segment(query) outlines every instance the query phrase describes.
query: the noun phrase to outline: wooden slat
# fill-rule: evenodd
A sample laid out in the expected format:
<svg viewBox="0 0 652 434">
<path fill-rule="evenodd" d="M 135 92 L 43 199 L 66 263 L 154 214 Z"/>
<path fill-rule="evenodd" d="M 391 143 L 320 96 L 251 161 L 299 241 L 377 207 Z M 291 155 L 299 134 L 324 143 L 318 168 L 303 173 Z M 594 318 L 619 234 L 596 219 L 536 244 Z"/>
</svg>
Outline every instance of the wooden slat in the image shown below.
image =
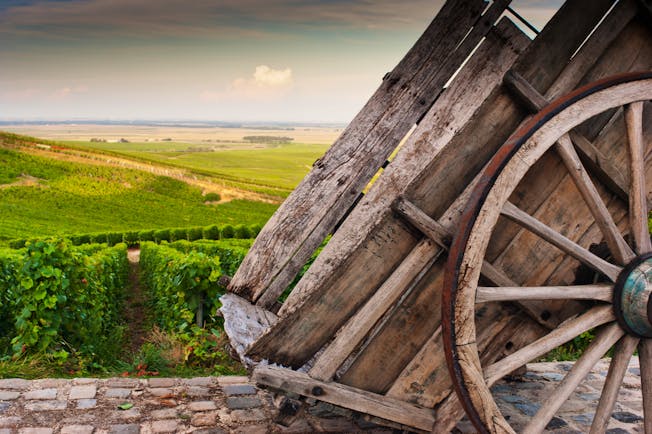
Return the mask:
<svg viewBox="0 0 652 434">
<path fill-rule="evenodd" d="M 572 141 L 575 146 L 582 161 L 590 172 L 621 198 L 626 201 L 628 200 L 627 189 L 627 182 L 624 176 L 618 170 L 592 143 L 581 134 L 576 132 L 570 132 Z M 505 83 L 510 90 L 522 101 L 531 112 L 538 112 L 548 104 L 548 100 L 534 89 L 523 77 L 513 71 L 509 71 L 505 77 Z"/>
<path fill-rule="evenodd" d="M 401 264 L 367 302 L 338 332 L 335 338 L 319 356 L 309 373 L 312 378 L 327 381 L 331 380 L 340 366 L 365 337 L 380 318 L 390 309 L 409 287 L 412 282 L 419 279 L 419 275 L 424 273 L 424 269 L 429 268 L 432 264 L 443 251 L 442 247 L 438 246 L 429 239 L 423 239 Z"/>
<path fill-rule="evenodd" d="M 615 282 L 621 270 L 622 269 L 604 260 L 570 240 L 535 218 L 522 211 L 512 204 L 507 202 L 501 211 L 503 215 L 522 225 L 526 228 L 575 258 L 590 266 L 599 272 L 605 275 Z"/>
<path fill-rule="evenodd" d="M 380 395 L 329 382 L 324 382 L 313 379 L 306 374 L 288 369 L 264 365 L 260 365 L 254 369 L 252 378 L 256 383 L 296 393 L 303 396 L 309 397 L 368 414 L 426 431 L 430 431 L 433 427 L 434 421 L 434 410 L 424 408 L 409 404 L 405 402 Z"/>
<path fill-rule="evenodd" d="M 410 137 L 392 163 L 333 238 L 291 295 L 281 312 L 285 316 L 273 330 L 258 341 L 251 350 L 253 354 L 295 366 L 302 364 L 317 351 L 387 277 L 389 272 L 399 264 L 416 243 L 417 239 L 411 230 L 393 216 L 389 205 L 402 193 L 409 183 L 427 167 L 428 159 L 432 159 L 473 115 L 478 106 L 500 83 L 503 74 L 518 53 L 520 39 L 515 38 L 521 32 L 510 23 L 504 22 L 497 30 L 490 33 L 485 41 L 433 107 L 434 118 L 425 117 Z M 465 84 L 472 77 L 477 85 L 470 88 Z M 361 265 L 347 260 L 353 254 Z M 362 269 L 367 270 L 363 277 L 358 271 Z M 503 44 L 506 39 L 511 41 L 508 47 Z M 423 140 L 430 135 L 434 140 Z"/>
<path fill-rule="evenodd" d="M 415 182 L 408 197 L 429 215 L 439 217 L 470 181 L 494 152 L 506 139 L 508 134 L 517 127 L 523 115 L 519 108 L 506 93 L 499 91 L 493 93 L 473 119 L 439 154 Z M 396 378 L 436 329 L 439 317 L 435 313 L 439 308 L 437 301 L 441 296 L 441 282 L 438 275 L 434 273 L 426 278 L 431 281 L 414 291 L 393 314 L 385 326 L 357 357 L 349 369 L 340 379 L 343 383 L 379 392 L 387 390 Z M 529 80 L 535 80 L 538 86 L 549 85 L 567 63 L 570 56 L 585 38 L 588 32 L 610 6 L 611 2 L 593 3 L 588 7 L 571 2 L 553 19 L 548 27 L 532 44 L 543 44 L 539 47 L 528 49 L 528 54 L 521 55 L 520 69 L 513 68 Z M 436 134 L 424 135 L 418 138 L 423 141 L 436 140 Z M 387 362 L 385 355 L 391 352 L 401 354 Z M 564 38 L 549 36 L 556 32 L 564 33 Z M 551 50 L 546 42 L 554 40 L 555 50 Z M 455 226 L 456 216 L 451 216 L 450 225 Z M 383 362 L 383 371 L 373 369 Z M 428 154 L 420 153 L 417 158 L 423 158 Z M 386 189 L 378 187 L 379 194 Z M 593 20 L 590 25 L 584 20 Z M 358 263 L 358 267 L 364 267 L 363 263 Z"/>
<path fill-rule="evenodd" d="M 529 287 L 478 287 L 476 291 L 476 303 L 502 301 L 535 300 L 561 300 L 578 299 L 604 301 L 610 302 L 613 297 L 613 289 L 612 285 L 600 284 L 593 285 L 559 286 Z"/>
<path fill-rule="evenodd" d="M 381 86 L 321 160 L 317 162 L 311 172 L 284 202 L 261 232 L 231 283 L 229 290 L 251 300 L 257 300 L 266 290 L 270 293 L 260 305 L 271 306 L 330 231 L 346 212 L 368 182 L 414 124 L 422 117 L 439 95 L 444 84 L 485 34 L 479 31 L 472 35 L 478 39 L 475 43 L 460 44 L 484 7 L 483 0 L 456 0 L 447 2 L 420 39 L 391 73 L 386 77 Z"/>
</svg>

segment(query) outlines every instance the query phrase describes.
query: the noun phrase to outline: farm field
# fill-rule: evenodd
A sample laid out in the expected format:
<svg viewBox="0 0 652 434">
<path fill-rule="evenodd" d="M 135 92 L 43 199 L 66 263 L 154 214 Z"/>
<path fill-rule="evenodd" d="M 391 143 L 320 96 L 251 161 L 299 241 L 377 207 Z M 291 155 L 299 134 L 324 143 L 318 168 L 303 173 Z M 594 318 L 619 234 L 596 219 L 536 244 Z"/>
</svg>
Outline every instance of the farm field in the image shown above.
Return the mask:
<svg viewBox="0 0 652 434">
<path fill-rule="evenodd" d="M 215 203 L 205 203 L 201 188 L 176 179 L 141 171 L 89 162 L 70 162 L 27 153 L 12 145 L 6 136 L 0 136 L 0 165 L 4 168 L 0 174 L 0 245 L 10 239 L 106 231 L 120 231 L 209 225 L 214 224 L 264 224 L 276 208 L 276 204 L 239 199 Z"/>
<path fill-rule="evenodd" d="M 120 126 L 110 125 L 10 125 L 3 128 L 16 133 L 27 134 L 51 140 L 56 140 L 67 146 L 77 149 L 91 150 L 126 156 L 140 161 L 153 162 L 186 169 L 205 175 L 216 177 L 233 186 L 273 196 L 286 197 L 308 172 L 315 161 L 320 158 L 341 132 L 341 128 L 323 127 L 302 127 L 282 129 L 218 128 L 185 127 Z M 267 143 L 243 138 L 252 137 L 288 137 L 292 139 L 286 143 Z"/>
</svg>

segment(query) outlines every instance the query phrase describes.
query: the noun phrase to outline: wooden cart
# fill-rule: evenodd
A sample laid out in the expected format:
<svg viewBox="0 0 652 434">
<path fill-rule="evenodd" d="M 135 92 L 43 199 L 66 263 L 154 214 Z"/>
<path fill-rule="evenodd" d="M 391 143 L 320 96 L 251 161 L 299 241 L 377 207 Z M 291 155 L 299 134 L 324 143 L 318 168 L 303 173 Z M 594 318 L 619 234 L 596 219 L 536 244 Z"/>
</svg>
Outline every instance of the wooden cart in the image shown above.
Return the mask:
<svg viewBox="0 0 652 434">
<path fill-rule="evenodd" d="M 509 1 L 448 0 L 420 38 L 325 155 L 264 227 L 222 299 L 226 331 L 257 383 L 361 412 L 380 423 L 420 431 L 449 432 L 465 411 L 479 432 L 540 432 L 596 361 L 617 345 L 591 432 L 605 431 L 630 356 L 638 348 L 642 372 L 646 433 L 652 433 L 652 302 L 648 304 L 652 283 L 652 257 L 647 222 L 652 160 L 652 72 L 652 60 L 652 30 L 649 7 L 640 0 L 568 0 L 533 41 L 504 13 Z M 526 427 L 511 427 L 501 414 L 489 390 L 495 381 L 590 329 L 597 335 L 556 391 Z M 330 234 L 331 238 L 305 274 L 296 276 Z M 280 300 L 294 280 L 297 284 L 281 304 Z"/>
</svg>

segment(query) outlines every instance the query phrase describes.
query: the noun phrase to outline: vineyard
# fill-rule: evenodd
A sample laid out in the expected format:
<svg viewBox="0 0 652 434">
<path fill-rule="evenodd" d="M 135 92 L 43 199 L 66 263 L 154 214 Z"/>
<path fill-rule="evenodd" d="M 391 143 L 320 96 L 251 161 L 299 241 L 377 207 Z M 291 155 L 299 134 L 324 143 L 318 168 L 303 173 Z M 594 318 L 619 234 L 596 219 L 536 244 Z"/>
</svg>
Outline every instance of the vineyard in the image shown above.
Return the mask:
<svg viewBox="0 0 652 434">
<path fill-rule="evenodd" d="M 0 140 L 0 165 L 4 168 L 0 174 L 0 246 L 13 239 L 113 232 L 145 231 L 215 225 L 263 225 L 278 205 L 247 200 L 235 200 L 217 203 L 206 201 L 201 189 L 179 180 L 141 171 L 103 165 L 64 161 L 27 154 L 6 141 L 7 135 L 1 135 Z"/>
<path fill-rule="evenodd" d="M 0 376 L 30 376 L 40 369 L 46 369 L 57 375 L 107 374 L 142 375 L 226 374 L 240 372 L 242 368 L 226 354 L 218 299 L 224 290 L 219 277 L 235 272 L 251 244 L 252 240 L 187 241 L 142 243 L 139 273 L 140 287 L 130 286 L 127 245 L 123 243 L 110 247 L 106 244 L 89 244 L 75 247 L 69 239 L 47 239 L 27 242 L 26 247 L 19 249 L 0 249 L 0 334 Z M 139 312 L 150 331 L 139 348 L 126 350 L 131 327 L 124 315 L 134 291 L 143 291 L 144 302 Z"/>
</svg>

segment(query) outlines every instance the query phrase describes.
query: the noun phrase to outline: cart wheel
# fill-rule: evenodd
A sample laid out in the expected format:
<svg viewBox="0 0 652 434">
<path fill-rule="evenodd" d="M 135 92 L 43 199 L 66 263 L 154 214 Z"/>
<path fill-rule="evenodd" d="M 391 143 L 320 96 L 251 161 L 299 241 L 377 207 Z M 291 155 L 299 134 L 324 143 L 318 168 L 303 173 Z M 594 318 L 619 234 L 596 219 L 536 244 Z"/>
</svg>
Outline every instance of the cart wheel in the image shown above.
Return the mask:
<svg viewBox="0 0 652 434">
<path fill-rule="evenodd" d="M 529 121 L 507 141 L 490 162 L 475 186 L 465 209 L 450 251 L 445 278 L 442 325 L 447 361 L 456 391 L 470 420 L 480 432 L 514 432 L 516 428 L 526 433 L 542 432 L 558 410 L 594 366 L 612 346 L 616 347 L 594 417 L 591 432 L 605 432 L 631 356 L 638 347 L 641 371 L 645 433 L 652 434 L 652 248 L 648 227 L 647 194 L 652 186 L 650 176 L 646 178 L 643 109 L 646 101 L 652 100 L 652 72 L 619 75 L 588 85 L 550 104 Z M 546 281 L 546 286 L 520 286 L 516 284 L 479 287 L 480 274 L 491 266 L 486 255 L 501 216 L 531 233 L 561 254 L 595 270 L 601 277 L 598 282 L 582 285 Z M 543 222 L 519 209 L 510 201 L 510 197 L 533 166 L 553 145 L 581 196 L 576 206 L 587 206 L 611 255 L 601 257 Z M 490 364 L 482 366 L 476 336 L 476 314 L 487 302 L 521 303 L 537 299 L 544 303 L 557 303 L 577 300 L 585 306 L 584 311 L 567 318 L 539 339 Z M 595 337 L 553 393 L 543 401 L 537 413 L 522 427 L 512 427 L 502 415 L 489 389 L 496 381 L 528 362 L 538 360 L 552 350 L 591 329 L 596 331 Z M 569 132 L 587 120 L 600 115 L 619 120 L 626 132 L 629 173 L 628 189 L 629 213 L 623 205 L 625 215 L 621 225 L 629 235 L 624 237 L 575 151 Z M 564 209 L 555 218 L 564 218 Z"/>
</svg>

